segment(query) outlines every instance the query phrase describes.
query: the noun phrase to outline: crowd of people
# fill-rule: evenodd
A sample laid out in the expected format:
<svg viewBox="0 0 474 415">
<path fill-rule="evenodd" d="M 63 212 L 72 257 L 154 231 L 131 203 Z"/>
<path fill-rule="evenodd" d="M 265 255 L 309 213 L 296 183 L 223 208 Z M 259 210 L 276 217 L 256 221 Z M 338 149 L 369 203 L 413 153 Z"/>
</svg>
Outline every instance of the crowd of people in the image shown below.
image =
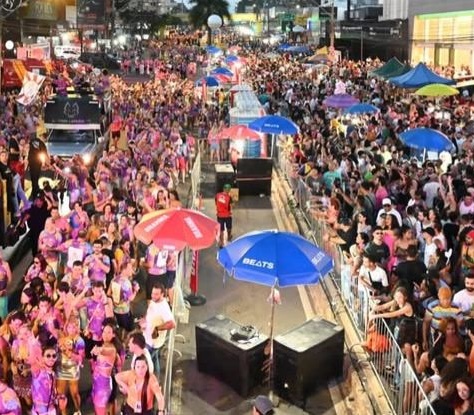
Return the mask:
<svg viewBox="0 0 474 415">
<path fill-rule="evenodd" d="M 176 327 L 168 301 L 172 300 L 177 254 L 136 242 L 133 230 L 141 215 L 159 209 L 181 206 L 178 189 L 192 166 L 198 139 L 204 141 L 211 161 L 230 157 L 225 142 L 211 140 L 229 121 L 226 92 L 220 88 L 204 103 L 194 87 L 193 76 L 208 57 L 191 37 L 153 43 L 145 58 L 134 52 L 125 56 L 123 74 L 134 71 L 151 76 L 146 82 L 127 83 L 121 75 L 60 73 L 39 97 L 38 104 L 26 110 L 18 107 L 12 92 L 0 96 L 0 172 L 14 190 L 13 213 L 28 223 L 33 260 L 23 277 L 20 305 L 8 304 L 7 289 L 15 277 L 6 261 L 0 260 L 0 377 L 0 413 L 4 413 L 66 414 L 69 408 L 79 415 L 84 407 L 78 385 L 86 373 L 92 379 L 91 402 L 97 415 L 116 413 L 118 389 L 125 395 L 121 410 L 126 414 L 150 414 L 154 407 L 161 411 L 166 407 L 160 386 L 160 352 L 168 331 Z M 420 378 L 433 406 L 443 414 L 470 414 L 474 409 L 474 350 L 472 354 L 474 289 L 474 170 L 471 124 L 474 104 L 469 92 L 435 102 L 404 93 L 370 74 L 378 63 L 343 60 L 315 70 L 289 54 L 266 57 L 267 46 L 242 44 L 239 52 L 246 60 L 245 78 L 262 101 L 266 112 L 289 117 L 301 127 L 298 134 L 290 140 L 279 138 L 277 154 L 291 159 L 290 181 L 297 201 L 310 194 L 307 205 L 299 206 L 328 227 L 327 240 L 341 247 L 355 284 L 369 291 L 374 303 L 370 321 L 383 318 L 391 323 L 401 349 Z M 90 83 L 98 93 L 109 92 L 112 96 L 109 146 L 91 172 L 79 156 L 64 164 L 60 160 L 45 161 L 43 167 L 52 170 L 63 184 L 60 192 L 35 180 L 29 201 L 22 186 L 33 141 L 42 149 L 41 103 L 49 93 L 63 89 L 75 80 Z M 425 161 L 402 145 L 398 134 L 419 125 L 441 130 L 452 140 L 455 150 Z M 362 101 L 377 105 L 379 112 L 354 119 L 324 105 L 324 99 L 340 88 Z M 136 319 L 134 300 L 146 296 L 148 304 L 142 319 Z M 132 356 L 129 371 L 128 366 L 127 353 Z M 70 213 L 62 214 L 65 203 Z"/>
<path fill-rule="evenodd" d="M 17 105 L 15 93 L 5 93 L 0 100 L 1 135 L 0 172 L 10 191 L 13 224 L 27 223 L 33 261 L 22 276 L 13 274 L 7 261 L 0 260 L 0 414 L 79 414 L 92 405 L 95 415 L 117 414 L 120 402 L 122 414 L 147 414 L 164 413 L 165 405 L 160 379 L 160 351 L 165 343 L 167 332 L 176 326 L 171 308 L 178 253 L 140 244 L 135 238 L 134 226 L 144 214 L 157 210 L 182 206 L 179 191 L 192 166 L 196 145 L 193 135 L 202 106 L 194 91 L 195 64 L 205 52 L 184 36 L 152 45 L 154 71 L 146 82 L 127 82 L 123 76 L 93 71 L 73 73 L 71 68 L 64 66 L 48 80 L 34 104 L 27 109 Z M 50 93 L 67 94 L 67 88 L 88 84 L 100 98 L 105 94 L 111 94 L 111 120 L 109 145 L 91 170 L 79 155 L 65 161 L 47 156 L 41 110 L 44 101 Z M 20 303 L 10 302 L 6 292 L 20 280 L 21 293 Z M 81 401 L 80 385 L 87 384 L 89 378 L 92 384 L 88 402 Z M 32 181 L 29 198 L 24 192 L 25 178 Z M 47 171 L 55 180 L 41 178 Z M 118 401 L 118 390 L 125 397 Z M 140 303 L 148 305 L 140 311 Z"/>
<path fill-rule="evenodd" d="M 387 81 L 370 75 L 375 66 L 373 61 L 359 62 L 344 61 L 314 72 L 290 60 L 279 59 L 272 61 L 256 58 L 251 65 L 258 68 L 253 87 L 271 97 L 267 104 L 269 111 L 290 117 L 299 124 L 300 133 L 290 141 L 281 140 L 280 149 L 290 161 L 288 175 L 296 200 L 315 222 L 324 222 L 327 231 L 322 242 L 328 247 L 339 245 L 355 291 L 366 292 L 370 298 L 369 335 L 380 319 L 384 319 L 427 395 L 432 406 L 438 414 L 474 414 L 474 350 L 473 346 L 474 326 L 474 252 L 472 246 L 474 239 L 474 164 L 472 142 L 474 135 L 474 100 L 469 90 L 461 90 L 460 94 L 435 101 L 397 89 Z M 426 127 L 442 131 L 453 144 L 453 150 L 427 156 L 404 145 L 398 134 L 415 127 Z M 346 93 L 379 107 L 376 113 L 348 117 L 343 111 L 325 107 L 323 100 L 342 87 Z M 403 370 L 397 361 L 391 361 L 385 370 L 394 372 L 394 388 L 401 387 Z M 420 403 L 420 409 L 429 407 L 420 396 L 404 396 L 404 410 L 408 411 L 413 402 Z M 414 388 L 405 389 L 405 393 L 416 394 Z M 384 351 L 382 346 L 373 348 L 372 352 Z M 374 343 L 368 338 L 367 347 Z"/>
</svg>

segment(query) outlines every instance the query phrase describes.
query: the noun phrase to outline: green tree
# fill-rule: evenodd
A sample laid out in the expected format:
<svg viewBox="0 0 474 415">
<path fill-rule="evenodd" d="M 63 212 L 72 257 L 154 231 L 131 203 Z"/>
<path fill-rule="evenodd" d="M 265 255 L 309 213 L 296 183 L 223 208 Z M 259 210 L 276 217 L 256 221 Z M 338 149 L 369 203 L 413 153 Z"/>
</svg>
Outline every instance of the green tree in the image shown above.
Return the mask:
<svg viewBox="0 0 474 415">
<path fill-rule="evenodd" d="M 163 37 L 164 31 L 167 26 L 177 26 L 183 24 L 182 20 L 177 16 L 170 14 L 159 15 L 154 17 L 151 22 L 151 28 L 153 33 L 158 33 L 158 37 Z"/>
<path fill-rule="evenodd" d="M 219 15 L 222 19 L 226 18 L 230 20 L 231 16 L 229 10 L 229 4 L 227 0 L 192 0 L 190 2 L 193 6 L 190 11 L 189 18 L 191 23 L 194 27 L 198 29 L 202 28 L 202 26 L 206 26 L 207 34 L 208 36 L 207 43 L 211 44 L 212 35 L 212 31 L 207 25 L 207 20 L 209 16 L 214 14 Z"/>
</svg>

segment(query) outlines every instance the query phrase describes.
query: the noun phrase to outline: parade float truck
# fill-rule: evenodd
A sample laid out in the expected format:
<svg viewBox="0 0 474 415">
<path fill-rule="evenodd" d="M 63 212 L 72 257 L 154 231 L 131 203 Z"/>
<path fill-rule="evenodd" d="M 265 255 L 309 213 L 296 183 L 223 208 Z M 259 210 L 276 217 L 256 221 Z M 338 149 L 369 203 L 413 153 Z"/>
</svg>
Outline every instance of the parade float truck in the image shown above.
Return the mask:
<svg viewBox="0 0 474 415">
<path fill-rule="evenodd" d="M 56 94 L 49 97 L 46 103 L 44 111 L 44 125 L 48 132 L 47 145 L 49 156 L 56 156 L 66 160 L 71 159 L 75 156 L 80 156 L 90 169 L 106 147 L 107 141 L 106 105 L 103 100 L 99 100 L 94 94 L 82 91 L 81 93 L 69 93 L 65 95 Z"/>
</svg>

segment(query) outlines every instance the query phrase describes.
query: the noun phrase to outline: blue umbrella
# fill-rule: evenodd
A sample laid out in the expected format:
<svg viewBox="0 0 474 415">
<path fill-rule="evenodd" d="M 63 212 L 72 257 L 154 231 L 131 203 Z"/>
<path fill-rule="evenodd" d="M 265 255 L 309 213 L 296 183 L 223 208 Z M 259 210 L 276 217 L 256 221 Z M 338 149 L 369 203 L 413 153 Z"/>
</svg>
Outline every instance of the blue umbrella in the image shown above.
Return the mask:
<svg viewBox="0 0 474 415">
<path fill-rule="evenodd" d="M 211 76 L 207 76 L 203 78 L 201 78 L 196 81 L 195 85 L 198 86 L 202 86 L 203 82 L 205 82 L 207 86 L 211 87 L 215 87 L 219 86 L 219 80 Z"/>
<path fill-rule="evenodd" d="M 206 47 L 206 52 L 210 54 L 217 54 L 222 52 L 222 50 L 215 46 L 211 45 Z"/>
<path fill-rule="evenodd" d="M 240 237 L 219 251 L 218 256 L 218 261 L 234 278 L 272 287 L 277 286 L 282 287 L 316 283 L 333 269 L 333 259 L 321 249 L 304 238 L 297 234 L 272 230 L 250 232 Z"/>
<path fill-rule="evenodd" d="M 426 128 L 416 128 L 404 132 L 399 135 L 402 142 L 408 147 L 421 149 L 429 151 L 434 151 L 438 152 L 445 151 L 450 151 L 454 149 L 454 145 L 446 135 L 437 130 Z"/>
<path fill-rule="evenodd" d="M 283 134 L 294 135 L 298 133 L 299 129 L 295 123 L 289 119 L 276 115 L 268 115 L 259 118 L 255 120 L 248 124 L 248 127 L 254 130 L 265 133 L 272 134 Z"/>
<path fill-rule="evenodd" d="M 371 104 L 365 103 L 359 103 L 361 104 L 357 104 L 353 105 L 345 110 L 345 113 L 350 114 L 367 114 L 379 112 L 380 110 L 379 108 Z"/>
<path fill-rule="evenodd" d="M 225 60 L 226 63 L 231 62 L 235 62 L 239 60 L 239 57 L 234 55 L 230 55 L 226 57 Z"/>
<path fill-rule="evenodd" d="M 277 49 L 279 51 L 285 51 L 290 48 L 291 48 L 291 45 L 287 43 L 282 43 L 284 44 L 279 45 Z"/>
<path fill-rule="evenodd" d="M 272 379 L 273 353 L 274 323 L 275 305 L 277 301 L 277 286 L 293 286 L 305 284 L 314 284 L 333 270 L 333 259 L 322 250 L 299 235 L 287 232 L 282 232 L 275 230 L 266 230 L 248 233 L 235 240 L 219 251 L 217 259 L 222 266 L 237 279 L 271 287 L 270 345 L 269 361 L 270 373 L 270 383 Z"/>
<path fill-rule="evenodd" d="M 304 46 L 292 46 L 286 49 L 285 51 L 291 53 L 311 54 L 311 49 L 310 51 L 309 47 L 302 45 Z"/>
<path fill-rule="evenodd" d="M 217 67 L 219 68 L 216 68 L 211 71 L 211 75 L 216 74 L 220 74 L 224 75 L 233 76 L 234 74 L 230 69 L 222 67 Z"/>
</svg>

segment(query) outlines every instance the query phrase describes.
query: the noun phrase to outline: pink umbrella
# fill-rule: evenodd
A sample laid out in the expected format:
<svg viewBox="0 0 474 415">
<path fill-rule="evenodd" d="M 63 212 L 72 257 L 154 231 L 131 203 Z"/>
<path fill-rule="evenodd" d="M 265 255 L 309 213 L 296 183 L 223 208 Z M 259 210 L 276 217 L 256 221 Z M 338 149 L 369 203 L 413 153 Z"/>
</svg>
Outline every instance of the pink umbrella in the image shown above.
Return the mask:
<svg viewBox="0 0 474 415">
<path fill-rule="evenodd" d="M 249 128 L 245 125 L 234 125 L 224 129 L 219 132 L 216 137 L 218 139 L 225 139 L 229 138 L 234 139 L 245 139 L 258 140 L 261 138 L 259 133 Z"/>
<path fill-rule="evenodd" d="M 333 94 L 335 95 L 328 96 L 322 103 L 328 107 L 339 108 L 347 108 L 359 103 L 358 99 L 348 94 Z"/>
</svg>

